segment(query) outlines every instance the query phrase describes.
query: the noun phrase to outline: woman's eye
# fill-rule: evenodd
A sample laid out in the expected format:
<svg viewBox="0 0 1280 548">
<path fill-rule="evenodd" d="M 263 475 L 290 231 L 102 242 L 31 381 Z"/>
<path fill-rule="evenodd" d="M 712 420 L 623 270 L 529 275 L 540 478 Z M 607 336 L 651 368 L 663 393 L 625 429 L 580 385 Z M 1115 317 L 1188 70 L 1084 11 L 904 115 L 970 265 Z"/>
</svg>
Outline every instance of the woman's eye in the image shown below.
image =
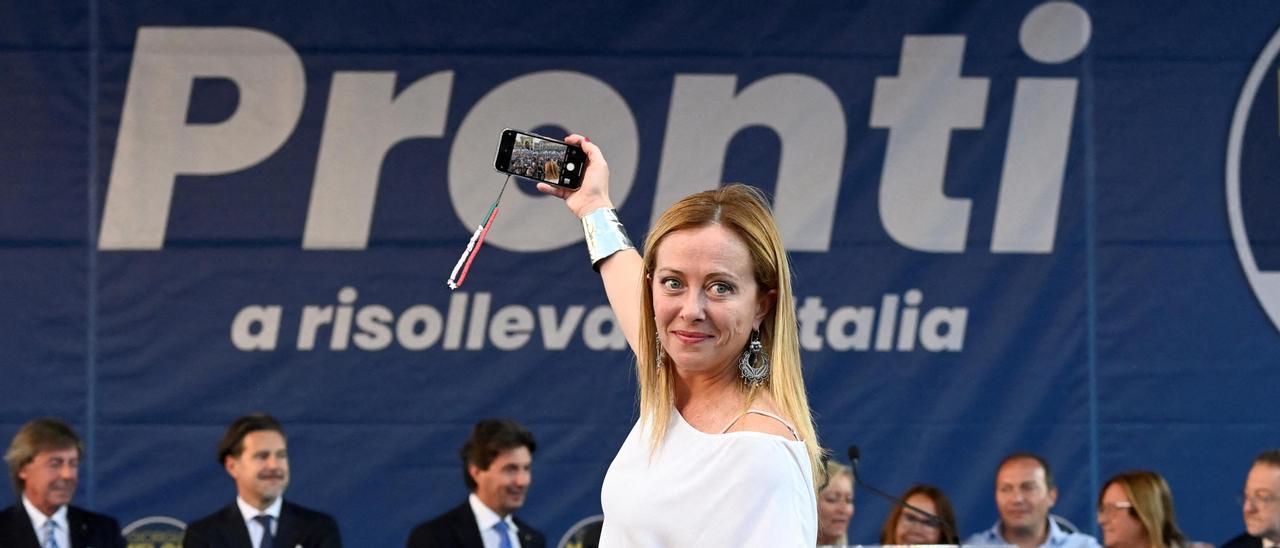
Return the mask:
<svg viewBox="0 0 1280 548">
<path fill-rule="evenodd" d="M 712 292 L 718 295 L 722 295 L 732 293 L 733 289 L 731 285 L 721 282 L 713 283 L 711 287 Z"/>
<path fill-rule="evenodd" d="M 681 283 L 677 280 L 673 278 L 666 278 L 661 281 L 662 286 L 666 289 L 671 290 L 675 290 L 681 288 Z"/>
</svg>

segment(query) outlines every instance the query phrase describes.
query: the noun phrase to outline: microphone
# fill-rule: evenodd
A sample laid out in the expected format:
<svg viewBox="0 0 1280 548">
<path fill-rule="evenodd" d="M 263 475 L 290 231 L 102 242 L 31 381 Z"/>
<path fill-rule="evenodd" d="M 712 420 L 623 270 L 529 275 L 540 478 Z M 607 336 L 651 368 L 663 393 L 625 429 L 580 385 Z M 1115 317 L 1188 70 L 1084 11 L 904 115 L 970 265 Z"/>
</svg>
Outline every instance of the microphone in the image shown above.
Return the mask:
<svg viewBox="0 0 1280 548">
<path fill-rule="evenodd" d="M 852 475 L 857 485 L 858 485 L 898 506 L 909 509 L 925 517 L 928 521 L 942 530 L 947 537 L 954 539 L 959 543 L 959 538 L 954 530 L 938 516 L 923 510 L 864 482 L 858 470 L 858 464 L 860 457 L 860 450 L 857 444 L 849 446 L 847 453 L 850 460 Z"/>
</svg>

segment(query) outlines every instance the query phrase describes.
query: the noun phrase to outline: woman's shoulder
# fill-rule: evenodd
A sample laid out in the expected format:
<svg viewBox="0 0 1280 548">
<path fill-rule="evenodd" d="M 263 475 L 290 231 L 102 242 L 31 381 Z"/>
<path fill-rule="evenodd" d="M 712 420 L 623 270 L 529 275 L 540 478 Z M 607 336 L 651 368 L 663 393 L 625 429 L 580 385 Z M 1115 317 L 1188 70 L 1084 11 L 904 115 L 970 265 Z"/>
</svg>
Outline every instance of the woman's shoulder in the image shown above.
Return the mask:
<svg viewBox="0 0 1280 548">
<path fill-rule="evenodd" d="M 739 432 L 753 432 L 773 435 L 788 441 L 800 441 L 791 423 L 778 414 L 762 410 L 753 409 L 742 416 L 727 430 L 728 433 Z"/>
<path fill-rule="evenodd" d="M 751 404 L 747 411 L 736 419 L 726 432 L 753 432 L 777 436 L 789 441 L 802 441 L 796 431 L 794 421 L 780 412 L 766 392 L 757 397 Z"/>
<path fill-rule="evenodd" d="M 735 473 L 758 483 L 772 485 L 774 489 L 780 489 L 788 486 L 797 488 L 812 495 L 805 478 L 811 480 L 811 470 L 806 449 L 803 443 L 794 440 L 789 433 L 781 435 L 761 432 L 744 431 L 737 434 L 722 436 L 724 444 L 722 454 L 730 456 L 730 465 Z"/>
</svg>

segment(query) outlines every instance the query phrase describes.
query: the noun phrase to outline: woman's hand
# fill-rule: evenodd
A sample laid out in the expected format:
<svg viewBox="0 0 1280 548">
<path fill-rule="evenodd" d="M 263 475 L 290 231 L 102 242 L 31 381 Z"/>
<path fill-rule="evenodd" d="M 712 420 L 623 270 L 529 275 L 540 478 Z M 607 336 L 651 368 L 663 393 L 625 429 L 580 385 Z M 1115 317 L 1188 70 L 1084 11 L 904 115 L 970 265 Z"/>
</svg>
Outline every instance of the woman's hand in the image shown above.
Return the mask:
<svg viewBox="0 0 1280 548">
<path fill-rule="evenodd" d="M 582 186 L 575 191 L 541 182 L 537 184 L 538 191 L 561 198 L 577 218 L 581 218 L 587 214 L 600 208 L 613 208 L 608 192 L 608 166 L 600 148 L 581 135 L 573 134 L 565 138 L 565 142 L 572 145 L 580 146 L 586 154 L 588 159 L 583 176 Z"/>
</svg>

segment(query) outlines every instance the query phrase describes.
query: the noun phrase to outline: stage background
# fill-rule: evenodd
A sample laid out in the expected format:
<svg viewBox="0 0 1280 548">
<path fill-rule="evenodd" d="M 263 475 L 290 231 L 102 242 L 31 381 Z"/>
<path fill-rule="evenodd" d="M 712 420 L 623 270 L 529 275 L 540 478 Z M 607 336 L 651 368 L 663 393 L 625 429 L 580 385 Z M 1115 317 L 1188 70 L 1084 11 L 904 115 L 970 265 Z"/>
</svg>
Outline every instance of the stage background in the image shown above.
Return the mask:
<svg viewBox="0 0 1280 548">
<path fill-rule="evenodd" d="M 636 417 L 633 360 L 615 331 L 574 222 L 562 208 L 513 181 L 492 234 L 462 289 L 451 293 L 444 280 L 504 179 L 489 168 L 501 127 L 586 134 L 603 147 L 614 171 L 614 198 L 635 239 L 672 199 L 723 181 L 747 181 L 773 194 L 792 255 L 805 340 L 805 373 L 821 441 L 840 455 L 857 442 L 866 479 L 895 493 L 918 481 L 940 485 L 957 506 L 963 535 L 993 524 L 992 468 L 1008 451 L 1038 451 L 1052 462 L 1062 491 L 1055 511 L 1091 531 L 1098 484 L 1126 468 L 1156 469 L 1172 484 L 1183 528 L 1194 539 L 1218 543 L 1242 530 L 1237 495 L 1252 456 L 1280 443 L 1273 396 L 1280 379 L 1280 335 L 1268 315 L 1268 271 L 1280 269 L 1276 185 L 1280 140 L 1274 50 L 1264 51 L 1280 24 L 1273 2 L 977 2 L 888 0 L 844 3 L 433 3 L 5 2 L 0 17 L 0 396 L 0 438 L 37 415 L 71 420 L 88 442 L 77 503 L 131 522 L 152 515 L 191 521 L 231 501 L 234 487 L 214 458 L 214 446 L 229 420 L 250 411 L 270 411 L 288 426 L 293 479 L 287 498 L 336 515 L 348 546 L 400 546 L 413 525 L 459 503 L 465 496 L 457 450 L 476 419 L 503 415 L 526 423 L 538 437 L 534 483 L 522 516 L 556 540 L 573 522 L 599 512 L 599 487 L 608 464 Z M 873 543 L 888 505 L 860 492 L 850 540 Z"/>
</svg>

